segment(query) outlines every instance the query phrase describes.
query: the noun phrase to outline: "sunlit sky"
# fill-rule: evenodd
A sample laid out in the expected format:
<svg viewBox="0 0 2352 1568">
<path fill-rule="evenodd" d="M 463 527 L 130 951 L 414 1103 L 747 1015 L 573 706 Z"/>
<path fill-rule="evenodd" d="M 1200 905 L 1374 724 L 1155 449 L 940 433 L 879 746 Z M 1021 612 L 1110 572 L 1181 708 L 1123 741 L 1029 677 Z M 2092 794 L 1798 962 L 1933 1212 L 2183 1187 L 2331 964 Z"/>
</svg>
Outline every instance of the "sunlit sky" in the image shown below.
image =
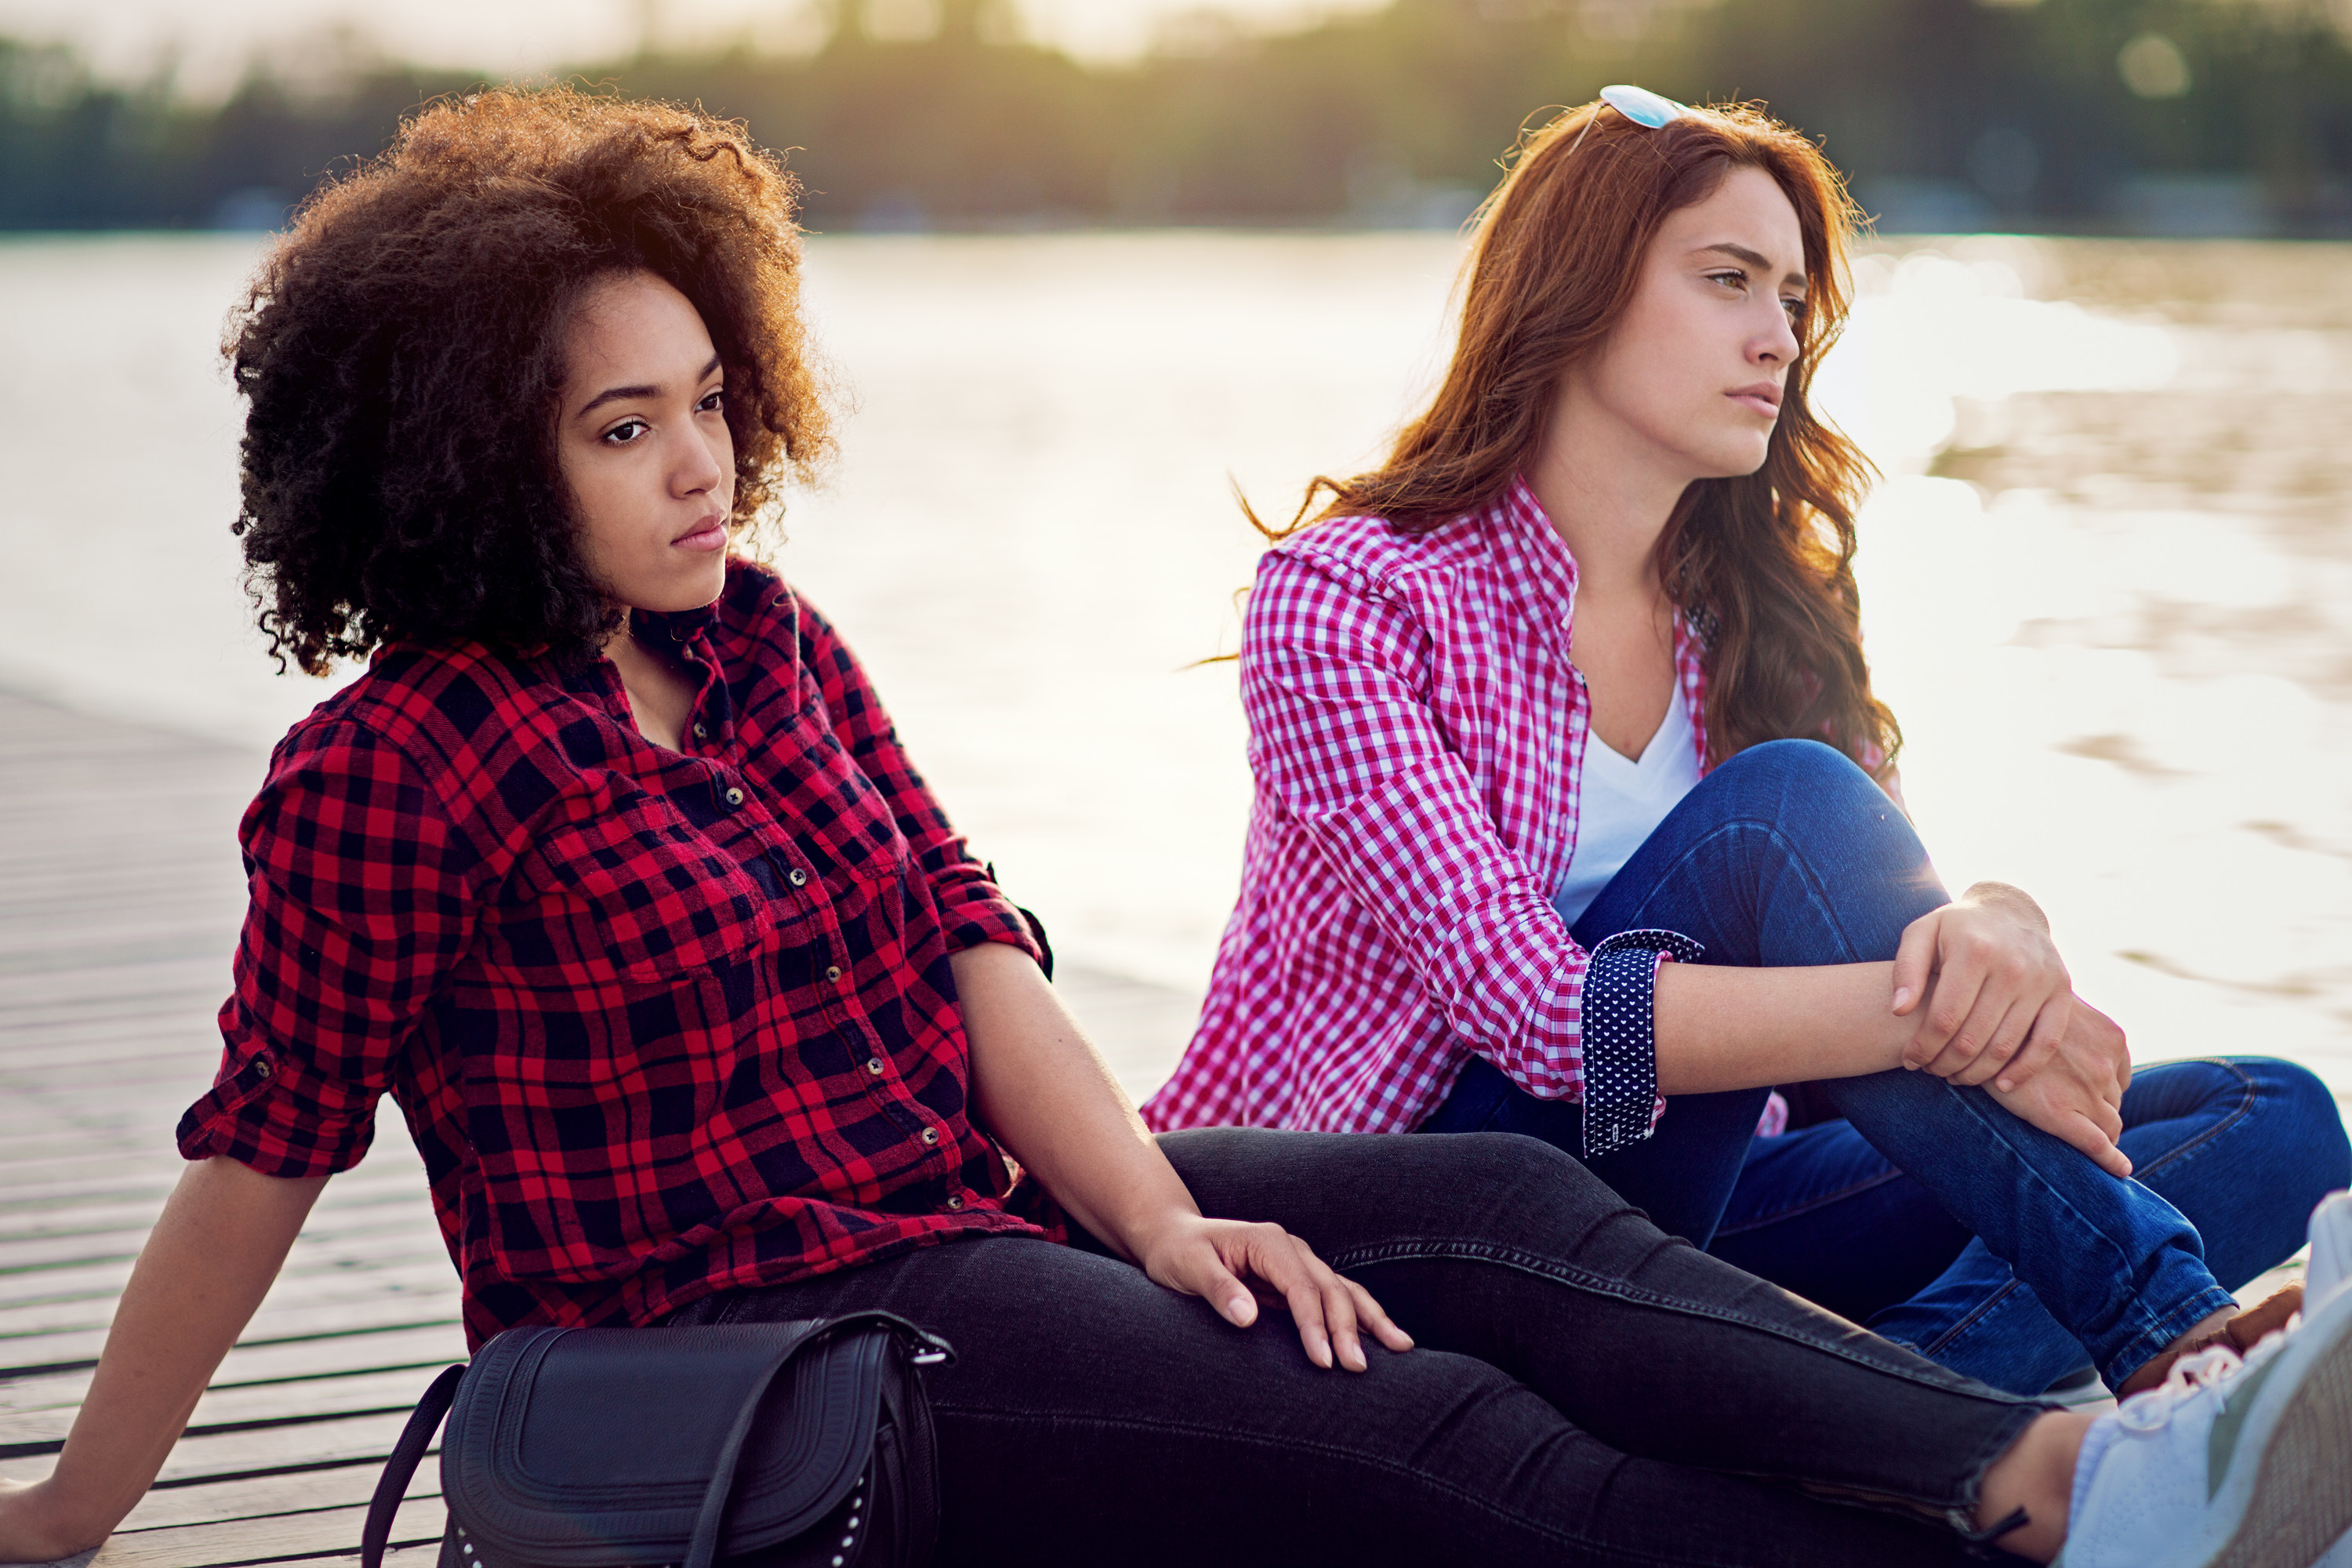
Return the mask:
<svg viewBox="0 0 2352 1568">
<path fill-rule="evenodd" d="M 171 58 L 184 84 L 199 92 L 234 79 L 256 54 L 293 55 L 339 26 L 352 26 L 392 54 L 427 63 L 518 73 L 625 52 L 650 27 L 667 44 L 682 45 L 744 37 L 769 47 L 789 48 L 812 35 L 823 0 L 0 0 L 0 35 L 75 44 L 108 76 L 142 77 Z M 1024 32 L 1092 58 L 1118 58 L 1140 52 L 1166 27 L 1207 18 L 1250 27 L 1277 27 L 1337 11 L 1368 8 L 1375 0 L 1011 0 Z M 884 17 L 920 16 L 936 0 L 866 0 Z"/>
</svg>

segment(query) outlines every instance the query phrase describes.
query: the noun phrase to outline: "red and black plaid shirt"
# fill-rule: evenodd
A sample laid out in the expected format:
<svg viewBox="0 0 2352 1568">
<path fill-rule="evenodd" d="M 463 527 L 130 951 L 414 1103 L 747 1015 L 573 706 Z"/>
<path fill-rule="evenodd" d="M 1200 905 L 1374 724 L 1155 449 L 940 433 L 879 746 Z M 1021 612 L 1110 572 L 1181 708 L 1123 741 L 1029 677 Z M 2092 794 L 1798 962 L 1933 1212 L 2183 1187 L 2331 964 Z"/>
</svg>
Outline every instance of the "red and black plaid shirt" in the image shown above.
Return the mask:
<svg viewBox="0 0 2352 1568">
<path fill-rule="evenodd" d="M 478 647 L 387 647 L 363 677 L 289 732 L 240 830 L 252 899 L 221 1021 L 226 1047 L 219 1079 L 180 1124 L 180 1150 L 291 1177 L 348 1169 L 367 1149 L 377 1097 L 389 1090 L 405 1111 L 465 1291 L 467 1327 L 476 1341 L 516 1323 L 646 1322 L 716 1289 L 787 1282 L 966 1234 L 1038 1231 L 1003 1204 L 1003 1164 L 968 1117 L 968 1058 L 949 955 L 992 940 L 1042 954 L 1024 919 L 971 857 L 907 759 L 861 668 L 827 622 L 765 571 L 737 562 L 711 610 L 636 620 L 640 637 L 667 637 L 703 676 L 681 754 L 643 740 L 609 662 L 567 676 Z"/>
</svg>

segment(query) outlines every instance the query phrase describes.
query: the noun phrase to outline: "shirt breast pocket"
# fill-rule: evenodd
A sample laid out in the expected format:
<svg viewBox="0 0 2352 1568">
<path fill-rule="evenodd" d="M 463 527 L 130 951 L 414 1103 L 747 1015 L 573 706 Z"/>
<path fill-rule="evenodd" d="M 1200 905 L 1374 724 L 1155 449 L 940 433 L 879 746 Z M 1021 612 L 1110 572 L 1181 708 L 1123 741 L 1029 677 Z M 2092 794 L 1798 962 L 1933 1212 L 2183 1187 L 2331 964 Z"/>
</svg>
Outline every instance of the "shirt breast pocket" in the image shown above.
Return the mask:
<svg viewBox="0 0 2352 1568">
<path fill-rule="evenodd" d="M 529 889 L 504 925 L 511 956 L 523 970 L 548 968 L 574 981 L 609 973 L 629 981 L 661 984 L 746 960 L 758 946 L 772 919 L 771 904 L 758 882 L 723 848 L 709 840 L 661 796 L 630 786 L 604 809 L 547 832 L 527 862 Z"/>
<path fill-rule="evenodd" d="M 904 883 L 909 872 L 910 848 L 882 791 L 859 769 L 848 752 L 828 742 L 805 746 L 785 765 L 767 764 L 777 783 L 775 815 L 827 887 L 844 891 Z"/>
</svg>

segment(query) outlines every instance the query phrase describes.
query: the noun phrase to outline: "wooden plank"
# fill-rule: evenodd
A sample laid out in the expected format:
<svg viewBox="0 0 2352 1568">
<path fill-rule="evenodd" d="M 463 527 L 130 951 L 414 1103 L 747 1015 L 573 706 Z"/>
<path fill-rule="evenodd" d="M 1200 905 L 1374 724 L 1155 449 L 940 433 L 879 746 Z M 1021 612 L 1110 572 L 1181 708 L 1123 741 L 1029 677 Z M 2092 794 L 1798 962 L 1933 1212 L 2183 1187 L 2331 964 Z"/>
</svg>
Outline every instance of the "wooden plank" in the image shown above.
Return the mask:
<svg viewBox="0 0 2352 1568">
<path fill-rule="evenodd" d="M 71 1245 L 70 1237 L 126 1232 L 143 1237 L 159 1213 L 165 1186 L 155 1194 L 100 1195 L 82 1203 L 25 1205 L 0 1215 L 0 1248 L 48 1244 Z M 402 1211 L 432 1215 L 420 1167 L 411 1156 L 404 1160 L 373 1157 L 360 1171 L 342 1173 L 329 1183 L 305 1227 L 335 1226 L 344 1215 L 382 1215 Z M 174 1156 L 171 1174 L 175 1182 L 179 1163 Z"/>
<path fill-rule="evenodd" d="M 125 1202 L 143 1194 L 154 1194 L 157 1201 L 177 1179 L 183 1163 L 175 1152 L 168 1150 L 154 1160 L 131 1163 L 118 1162 L 119 1174 L 89 1173 L 77 1178 L 30 1182 L 0 1194 L 0 1234 L 16 1231 L 26 1211 L 55 1212 L 59 1206 L 83 1202 Z M 379 1169 L 398 1165 L 419 1170 L 414 1150 L 405 1147 L 404 1134 L 397 1144 L 383 1152 Z M 370 1163 L 376 1163 L 380 1156 L 371 1153 Z"/>
<path fill-rule="evenodd" d="M 397 1271 L 421 1261 L 430 1261 L 449 1271 L 449 1260 L 436 1231 L 400 1227 L 382 1236 L 364 1233 L 314 1237 L 310 1246 L 289 1257 L 279 1280 L 301 1281 L 330 1272 L 341 1273 L 356 1269 Z M 33 1304 L 119 1295 L 131 1272 L 134 1259 L 121 1257 L 0 1273 L 0 1321 L 5 1321 L 17 1303 Z"/>
<path fill-rule="evenodd" d="M 458 1285 L 446 1256 L 381 1270 L 347 1270 L 315 1278 L 282 1277 L 261 1309 L 329 1307 L 401 1294 L 415 1300 L 454 1300 Z M 12 1332 L 102 1327 L 111 1315 L 115 1297 L 102 1293 L 55 1300 L 29 1302 L 11 1308 L 1 1321 Z M 412 1305 L 408 1316 L 422 1317 Z"/>
<path fill-rule="evenodd" d="M 167 1460 L 158 1479 L 169 1482 L 286 1473 L 382 1458 L 389 1453 L 406 1417 L 406 1412 L 352 1416 L 183 1436 Z M 55 1445 L 42 1443 L 37 1453 L 0 1456 L 0 1479 L 30 1481 L 47 1476 L 54 1464 Z"/>
<path fill-rule="evenodd" d="M 59 1228 L 18 1235 L 0 1234 L 0 1275 L 19 1269 L 44 1268 L 74 1262 L 96 1262 L 135 1256 L 152 1226 L 112 1225 L 100 1228 L 78 1229 Z M 317 1242 L 346 1237 L 387 1238 L 395 1236 L 428 1237 L 437 1246 L 441 1235 L 418 1178 L 412 1177 L 413 1188 L 366 1206 L 325 1207 L 323 1201 L 300 1236 Z M 141 1211 L 151 1219 L 154 1210 Z"/>
<path fill-rule="evenodd" d="M 364 1462 L 321 1469 L 152 1489 L 123 1521 L 121 1530 L 146 1530 L 257 1517 L 303 1509 L 364 1505 L 372 1497 L 381 1473 L 381 1463 Z M 419 1467 L 403 1495 L 429 1498 L 439 1494 L 437 1446 Z"/>
<path fill-rule="evenodd" d="M 428 1363 L 393 1370 L 209 1389 L 198 1401 L 187 1429 L 191 1436 L 323 1417 L 404 1412 L 413 1407 L 445 1362 L 437 1357 Z M 52 1451 L 64 1441 L 79 1407 L 78 1402 L 61 1406 L 15 1411 L 0 1417 L 0 1453 L 29 1453 L 47 1444 Z"/>
<path fill-rule="evenodd" d="M 310 1510 L 260 1518 L 116 1532 L 94 1557 L 90 1568 L 220 1568 L 341 1553 L 355 1555 L 367 1510 L 362 1506 Z M 405 1500 L 395 1519 L 391 1540 L 404 1546 L 439 1542 L 447 1514 L 436 1493 Z"/>
<path fill-rule="evenodd" d="M 383 1331 L 236 1347 L 224 1360 L 209 1385 L 215 1392 L 266 1386 L 305 1388 L 315 1381 L 418 1367 L 434 1368 L 468 1359 L 462 1329 L 455 1321 Z M 7 1418 L 13 1414 L 72 1408 L 85 1396 L 92 1371 L 87 1366 L 0 1381 L 0 1431 L 14 1431 Z"/>
<path fill-rule="evenodd" d="M 392 1294 L 367 1292 L 352 1300 L 266 1308 L 257 1315 L 239 1343 L 271 1344 L 458 1321 L 458 1294 L 453 1276 L 446 1293 L 436 1298 L 413 1292 Z M 0 1373 L 10 1368 L 57 1368 L 95 1363 L 108 1331 L 101 1325 L 0 1339 Z"/>
</svg>

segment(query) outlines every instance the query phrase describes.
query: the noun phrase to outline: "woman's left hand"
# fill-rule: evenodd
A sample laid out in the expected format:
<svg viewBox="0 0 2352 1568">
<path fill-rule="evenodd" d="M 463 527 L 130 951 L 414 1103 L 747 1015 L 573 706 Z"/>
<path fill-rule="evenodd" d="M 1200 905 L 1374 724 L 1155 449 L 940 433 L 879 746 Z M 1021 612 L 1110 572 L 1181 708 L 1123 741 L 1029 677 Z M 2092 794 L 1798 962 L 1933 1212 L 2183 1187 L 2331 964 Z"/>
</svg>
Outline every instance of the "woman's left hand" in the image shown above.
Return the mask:
<svg viewBox="0 0 2352 1568">
<path fill-rule="evenodd" d="M 1992 1081 L 2003 1092 L 2019 1088 L 2052 1058 L 2066 1036 L 2074 1003 L 2070 976 L 2053 944 L 2042 911 L 2026 894 L 2003 883 L 1978 883 L 1954 902 L 1912 921 L 1903 935 L 1894 966 L 1892 1008 L 1899 1017 L 1920 1010 L 1918 1027 L 1905 1052 L 1904 1063 L 1967 1087 Z"/>
<path fill-rule="evenodd" d="M 1257 1320 L 1259 1297 L 1287 1306 L 1309 1360 L 1320 1369 L 1337 1365 L 1360 1373 L 1368 1367 L 1360 1332 L 1367 1329 L 1389 1350 L 1401 1352 L 1412 1349 L 1412 1339 L 1392 1322 L 1369 1291 L 1328 1268 L 1306 1243 L 1277 1226 L 1187 1215 L 1174 1218 L 1142 1248 L 1138 1260 L 1150 1279 L 1166 1288 L 1204 1298 L 1226 1321 L 1246 1328 Z"/>
</svg>

